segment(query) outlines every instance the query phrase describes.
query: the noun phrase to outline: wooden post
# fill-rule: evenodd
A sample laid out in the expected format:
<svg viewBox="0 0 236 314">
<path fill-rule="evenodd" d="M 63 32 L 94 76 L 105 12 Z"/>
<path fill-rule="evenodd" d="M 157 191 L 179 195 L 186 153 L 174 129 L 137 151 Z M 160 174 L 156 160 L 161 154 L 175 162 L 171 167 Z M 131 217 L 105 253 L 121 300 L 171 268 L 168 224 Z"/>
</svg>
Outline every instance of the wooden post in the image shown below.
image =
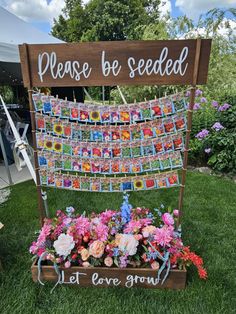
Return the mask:
<svg viewBox="0 0 236 314">
<path fill-rule="evenodd" d="M 44 219 L 46 216 L 45 209 L 43 203 L 41 187 L 40 182 L 39 168 L 38 159 L 37 148 L 36 133 L 35 112 L 35 111 L 32 98 L 32 92 L 33 94 L 32 87 L 33 89 L 31 82 L 32 82 L 31 78 L 30 69 L 29 57 L 28 52 L 28 48 L 27 44 L 22 45 L 24 46 L 25 57 L 28 75 L 29 84 L 27 85 L 29 86 L 28 90 L 28 94 L 30 110 L 31 123 L 32 131 L 33 147 L 34 151 L 35 173 L 36 171 L 36 184 L 38 200 L 38 208 L 40 215 L 40 222 L 42 227 Z"/>
<path fill-rule="evenodd" d="M 179 200 L 178 204 L 179 214 L 177 222 L 177 228 L 180 224 L 180 216 L 182 216 L 183 199 L 185 186 L 188 160 L 188 156 L 189 146 L 190 136 L 192 125 L 193 105 L 194 107 L 195 99 L 196 85 L 198 77 L 199 65 L 200 56 L 201 50 L 201 38 L 197 39 L 196 48 L 195 59 L 194 63 L 193 80 L 192 87 L 190 91 L 190 99 L 187 118 L 187 126 L 185 142 L 184 154 L 183 163 L 182 174 L 180 190 L 179 196 Z"/>
</svg>

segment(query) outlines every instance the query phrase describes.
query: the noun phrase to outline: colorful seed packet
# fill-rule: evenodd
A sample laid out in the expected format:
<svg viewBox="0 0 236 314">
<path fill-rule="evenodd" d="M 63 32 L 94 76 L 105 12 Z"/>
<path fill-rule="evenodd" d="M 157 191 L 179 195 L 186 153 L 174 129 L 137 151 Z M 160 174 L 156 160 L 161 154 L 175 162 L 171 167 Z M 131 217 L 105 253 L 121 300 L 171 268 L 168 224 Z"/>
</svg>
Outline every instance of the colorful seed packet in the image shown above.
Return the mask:
<svg viewBox="0 0 236 314">
<path fill-rule="evenodd" d="M 41 98 L 43 105 L 43 112 L 46 113 L 51 113 L 52 108 L 51 106 L 50 99 L 54 97 L 46 96 L 42 96 Z"/>
<path fill-rule="evenodd" d="M 169 174 L 167 177 L 167 186 L 170 187 L 175 186 L 179 184 L 179 180 L 178 175 L 177 173 L 172 173 L 174 174 Z"/>
<path fill-rule="evenodd" d="M 163 143 L 164 151 L 167 152 L 172 151 L 173 149 L 173 141 L 171 137 L 167 137 L 163 139 Z"/>
<path fill-rule="evenodd" d="M 129 161 L 121 161 L 121 169 L 120 167 L 121 173 L 130 173 L 131 171 L 131 166 Z"/>
<path fill-rule="evenodd" d="M 91 149 L 88 147 L 83 147 L 81 150 L 81 157 L 86 158 L 90 158 L 91 156 Z"/>
<path fill-rule="evenodd" d="M 109 174 L 111 172 L 110 169 L 110 163 L 106 162 L 107 161 L 102 161 L 101 164 L 101 173 L 105 174 Z"/>
<path fill-rule="evenodd" d="M 101 190 L 101 186 L 100 179 L 94 179 L 94 177 L 91 181 L 90 186 L 90 190 L 95 192 L 99 192 Z"/>
<path fill-rule="evenodd" d="M 63 187 L 69 189 L 72 187 L 72 179 L 70 175 L 64 175 L 62 176 L 63 180 Z"/>
<path fill-rule="evenodd" d="M 72 160 L 72 170 L 78 172 L 82 171 L 81 170 L 81 162 L 78 160 Z"/>
<path fill-rule="evenodd" d="M 87 173 L 91 172 L 91 165 L 89 160 L 84 160 L 82 161 L 81 170 L 82 172 Z"/>
<path fill-rule="evenodd" d="M 118 182 L 117 178 L 111 178 L 111 191 L 116 192 L 120 192 L 121 190 L 121 184 L 122 183 Z"/>
<path fill-rule="evenodd" d="M 103 141 L 108 142 L 106 141 L 111 141 L 111 133 L 109 129 L 110 128 L 106 128 L 105 130 L 104 128 L 103 135 Z"/>
<path fill-rule="evenodd" d="M 40 133 L 36 133 L 36 142 L 37 148 L 41 149 L 44 148 L 44 136 L 45 138 L 44 134 Z"/>
<path fill-rule="evenodd" d="M 47 167 L 47 158 L 43 155 L 38 154 L 38 162 L 40 167 Z"/>
<path fill-rule="evenodd" d="M 128 180 L 122 183 L 122 188 L 121 186 L 122 190 L 123 191 L 129 191 L 133 190 L 133 182 L 131 182 L 128 178 L 125 180 Z"/>
<path fill-rule="evenodd" d="M 52 137 L 49 137 L 45 136 L 44 141 L 44 149 L 49 150 L 47 151 L 52 151 L 53 149 L 53 142 L 51 138 Z"/>
<path fill-rule="evenodd" d="M 177 135 L 173 137 L 173 142 L 174 148 L 175 150 L 182 149 L 183 147 L 183 139 L 182 135 Z"/>
<path fill-rule="evenodd" d="M 69 102 L 67 101 L 62 100 L 61 102 L 60 100 L 61 110 L 61 118 L 65 118 L 69 119 L 71 115 L 69 104 Z"/>
<path fill-rule="evenodd" d="M 104 106 L 104 107 L 101 108 L 101 122 L 107 122 L 105 123 L 111 122 L 111 118 L 109 110 L 109 108 Z"/>
<path fill-rule="evenodd" d="M 47 185 L 50 186 L 55 186 L 55 177 L 53 173 L 49 173 L 51 174 L 48 174 L 47 179 Z"/>
<path fill-rule="evenodd" d="M 63 140 L 63 154 L 68 155 L 72 155 L 72 146 L 70 142 L 71 141 L 65 140 Z"/>
<path fill-rule="evenodd" d="M 141 167 L 140 162 L 135 160 L 131 160 L 131 172 L 133 173 L 137 173 L 141 172 Z"/>
<path fill-rule="evenodd" d="M 148 160 L 144 160 L 142 164 L 142 170 L 143 172 L 152 170 L 150 161 Z"/>
<path fill-rule="evenodd" d="M 42 94 L 38 93 L 39 94 L 33 94 L 32 96 L 33 102 L 35 109 L 35 111 L 42 111 L 43 109 L 43 103 L 41 99 Z"/>
<path fill-rule="evenodd" d="M 130 146 L 122 146 L 122 157 L 125 158 L 130 158 L 131 156 L 131 150 Z"/>
<path fill-rule="evenodd" d="M 101 121 L 101 117 L 100 112 L 98 109 L 97 111 L 95 107 L 94 109 L 91 109 L 93 110 L 89 112 L 90 121 L 93 122 L 99 122 Z"/>
<path fill-rule="evenodd" d="M 59 170 L 63 169 L 63 161 L 61 157 L 55 157 L 55 169 Z"/>
<path fill-rule="evenodd" d="M 147 190 L 150 189 L 154 189 L 156 186 L 156 181 L 153 179 L 146 179 L 144 180 L 145 182 L 145 186 Z"/>
<path fill-rule="evenodd" d="M 69 138 L 73 137 L 72 136 L 72 126 L 71 128 L 72 124 L 70 123 L 64 123 L 63 126 L 63 136 Z"/>
<path fill-rule="evenodd" d="M 46 125 L 45 121 L 44 116 L 38 115 L 36 115 L 36 129 L 40 131 L 45 131 L 46 129 Z"/>
<path fill-rule="evenodd" d="M 76 177 L 72 177 L 72 188 L 76 190 L 79 190 L 80 188 L 80 179 Z"/>
<path fill-rule="evenodd" d="M 80 181 L 81 190 L 88 191 L 90 190 L 90 178 L 86 177 L 82 177 L 81 176 Z"/>
<path fill-rule="evenodd" d="M 48 179 L 47 172 L 43 170 L 40 170 L 39 173 L 40 177 L 40 181 L 41 185 L 47 185 L 48 183 Z"/>
<path fill-rule="evenodd" d="M 91 136 L 90 133 L 90 131 L 82 128 L 81 126 L 81 140 L 84 141 L 89 141 Z"/>
<path fill-rule="evenodd" d="M 144 139 L 152 138 L 154 135 L 154 133 L 152 127 L 143 127 L 142 130 L 142 134 Z"/>
<path fill-rule="evenodd" d="M 132 157 L 137 157 L 141 156 L 141 146 L 137 146 L 131 145 L 131 151 Z"/>
<path fill-rule="evenodd" d="M 118 128 L 114 129 L 111 131 L 111 137 L 112 141 L 120 141 L 121 136 L 120 133 L 120 129 Z"/>
<path fill-rule="evenodd" d="M 156 184 L 158 188 L 166 188 L 167 186 L 167 179 L 165 175 L 163 175 L 156 178 Z"/>
<path fill-rule="evenodd" d="M 160 140 L 156 141 L 155 140 L 154 147 L 155 153 L 159 153 L 163 152 L 164 148 L 163 147 L 163 142 Z"/>
<path fill-rule="evenodd" d="M 79 144 L 75 143 L 73 143 L 72 146 L 72 155 L 75 156 L 81 156 L 81 148 Z"/>
<path fill-rule="evenodd" d="M 63 180 L 61 175 L 55 175 L 55 185 L 58 189 L 59 188 L 63 187 Z"/>
<path fill-rule="evenodd" d="M 159 122 L 159 121 L 152 124 L 154 124 L 154 128 L 156 136 L 157 137 L 165 134 L 165 129 L 163 123 L 161 121 Z"/>
<path fill-rule="evenodd" d="M 61 115 L 61 108 L 60 101 L 56 98 L 52 98 L 50 99 L 51 107 L 51 115 L 56 117 L 60 117 Z"/>
<path fill-rule="evenodd" d="M 162 100 L 161 98 L 162 111 L 164 116 L 166 116 L 174 113 L 175 111 L 175 109 L 171 100 L 172 99 L 164 98 Z"/>
<path fill-rule="evenodd" d="M 130 126 L 132 140 L 140 140 L 142 136 L 139 126 L 131 125 L 131 128 Z"/>
<path fill-rule="evenodd" d="M 118 161 L 115 161 L 111 162 L 111 173 L 116 174 L 116 173 L 120 173 L 120 162 Z"/>
<path fill-rule="evenodd" d="M 121 137 L 122 141 L 130 141 L 131 139 L 131 134 L 130 130 L 126 129 L 121 129 Z"/>
<path fill-rule="evenodd" d="M 144 180 L 143 180 L 139 178 L 135 179 L 133 179 L 133 182 L 134 190 L 144 190 L 145 188 Z"/>
<path fill-rule="evenodd" d="M 66 157 L 64 158 L 63 159 L 63 169 L 67 171 L 71 171 L 72 169 L 72 162 L 70 158 Z"/>
<path fill-rule="evenodd" d="M 161 164 L 159 159 L 154 159 L 150 161 L 150 165 L 152 170 L 155 171 L 156 170 L 160 170 L 161 168 Z"/>
<path fill-rule="evenodd" d="M 162 117 L 163 115 L 162 111 L 162 107 L 159 101 L 158 100 L 154 100 L 150 102 L 151 104 L 151 110 L 152 116 L 153 118 Z"/>
<path fill-rule="evenodd" d="M 72 132 L 71 137 L 73 140 L 77 140 L 81 141 L 82 139 L 80 128 L 80 126 L 78 125 L 74 125 L 72 129 Z"/>
<path fill-rule="evenodd" d="M 149 143 L 149 141 L 146 145 L 142 145 L 142 155 L 145 156 L 153 155 L 154 154 L 153 147 L 152 143 Z"/>
<path fill-rule="evenodd" d="M 101 178 L 101 191 L 104 192 L 109 192 L 111 189 L 110 183 L 110 179 L 108 178 Z"/>
<path fill-rule="evenodd" d="M 102 150 L 102 154 L 103 158 L 110 158 L 111 156 L 111 149 L 109 148 L 103 148 Z"/>
<path fill-rule="evenodd" d="M 84 107 L 80 107 L 79 115 L 79 119 L 80 121 L 85 122 L 89 121 L 89 114 L 88 109 L 87 111 Z"/>
<path fill-rule="evenodd" d="M 47 158 L 47 167 L 50 169 L 55 169 L 55 161 L 52 155 L 49 155 Z"/>
<path fill-rule="evenodd" d="M 54 122 L 53 125 L 53 134 L 57 136 L 62 136 L 63 134 L 63 126 L 62 122 L 58 121 L 59 122 Z"/>
<path fill-rule="evenodd" d="M 167 134 L 175 132 L 176 128 L 175 130 L 175 125 L 172 119 L 167 119 L 163 122 L 165 131 Z"/>
<path fill-rule="evenodd" d="M 99 161 L 93 160 L 95 161 L 91 161 L 91 172 L 94 173 L 100 173 L 101 171 L 101 169 Z"/>
<path fill-rule="evenodd" d="M 102 141 L 103 139 L 103 133 L 98 129 L 96 130 L 91 131 L 91 141 Z"/>
<path fill-rule="evenodd" d="M 151 102 L 147 102 L 149 103 L 143 103 L 141 104 L 142 110 L 142 116 L 143 120 L 150 120 L 152 117 L 152 115 Z"/>
<path fill-rule="evenodd" d="M 45 126 L 47 133 L 52 133 L 53 131 L 53 122 L 52 121 L 49 117 L 45 117 L 45 122 L 46 126 Z"/>
<path fill-rule="evenodd" d="M 122 151 L 120 147 L 116 147 L 118 148 L 112 148 L 112 154 L 113 158 L 120 158 L 121 156 Z"/>
<path fill-rule="evenodd" d="M 186 125 L 184 116 L 180 115 L 182 116 L 176 116 L 174 119 L 175 126 L 177 131 L 180 131 L 185 129 Z"/>
<path fill-rule="evenodd" d="M 71 107 L 70 112 L 70 118 L 71 120 L 75 120 L 78 121 L 79 117 L 79 112 L 78 107 L 76 103 L 70 102 L 69 105 Z"/>
<path fill-rule="evenodd" d="M 116 123 L 120 121 L 120 117 L 118 112 L 116 111 L 111 111 L 110 114 L 111 118 L 111 122 Z"/>
<path fill-rule="evenodd" d="M 186 108 L 186 102 L 184 96 L 180 94 L 176 94 L 178 95 L 174 95 L 171 97 L 173 105 L 174 105 L 175 111 L 179 112 L 185 110 Z"/>
<path fill-rule="evenodd" d="M 134 122 L 143 120 L 142 119 L 142 117 L 141 110 L 138 105 L 132 105 L 134 106 L 130 106 L 131 117 L 131 121 Z"/>
<path fill-rule="evenodd" d="M 95 158 L 103 156 L 102 155 L 102 149 L 98 147 L 93 147 L 92 150 L 92 157 L 96 157 Z"/>
<path fill-rule="evenodd" d="M 182 159 L 180 152 L 177 152 L 173 153 L 170 155 L 171 167 L 172 168 L 174 168 L 172 169 L 176 168 L 182 167 L 183 164 Z"/>
<path fill-rule="evenodd" d="M 171 167 L 171 163 L 169 157 L 169 155 L 168 154 L 164 154 L 159 157 L 160 162 L 161 170 L 170 169 Z"/>
<path fill-rule="evenodd" d="M 126 123 L 130 123 L 131 116 L 130 115 L 129 107 L 123 106 L 121 107 L 123 108 L 119 107 L 119 110 L 120 122 Z"/>
</svg>

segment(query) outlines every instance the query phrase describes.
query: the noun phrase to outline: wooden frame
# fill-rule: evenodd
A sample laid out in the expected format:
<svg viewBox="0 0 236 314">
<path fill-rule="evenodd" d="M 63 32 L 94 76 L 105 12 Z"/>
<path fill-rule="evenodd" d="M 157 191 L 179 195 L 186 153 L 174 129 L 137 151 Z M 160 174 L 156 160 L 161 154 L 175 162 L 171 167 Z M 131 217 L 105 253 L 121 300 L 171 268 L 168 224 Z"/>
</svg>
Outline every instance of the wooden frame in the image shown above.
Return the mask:
<svg viewBox="0 0 236 314">
<path fill-rule="evenodd" d="M 143 84 L 152 85 L 162 85 L 167 84 L 178 85 L 191 84 L 190 100 L 187 121 L 187 126 L 181 184 L 179 196 L 178 208 L 182 214 L 184 190 L 185 186 L 190 136 L 192 124 L 192 113 L 195 100 L 196 84 L 206 84 L 211 44 L 211 40 L 196 39 L 198 40 L 146 41 L 103 42 L 91 43 L 39 45 L 30 45 L 24 44 L 19 46 L 24 84 L 28 89 L 33 138 L 34 155 L 36 170 L 38 201 L 41 225 L 45 216 L 41 191 L 36 143 L 35 113 L 32 98 L 32 90 L 34 86 L 40 87 L 67 86 L 85 86 L 137 85 Z M 76 272 L 85 272 L 88 278 L 95 272 L 102 276 L 108 276 L 116 274 L 121 286 L 125 286 L 124 276 L 128 274 L 141 277 L 150 276 L 156 278 L 157 270 L 145 269 L 92 268 L 72 267 L 63 271 L 66 280 Z M 185 287 L 186 279 L 186 270 L 171 270 L 169 276 L 163 285 L 157 284 L 155 288 L 164 288 L 181 289 Z M 53 266 L 42 265 L 42 278 L 48 281 L 56 281 L 57 277 Z M 32 266 L 32 279 L 37 282 L 38 270 L 36 262 Z M 80 74 L 74 72 L 73 64 L 78 65 L 78 57 L 83 70 Z M 81 279 L 80 286 L 90 286 L 89 280 Z M 132 62 L 136 65 L 142 64 L 135 74 L 134 67 L 129 66 Z M 149 72 L 151 64 L 160 66 Z M 142 283 L 135 286 L 152 287 Z M 176 224 L 180 225 L 180 215 Z M 165 61 L 163 56 L 166 52 Z M 107 283 L 101 286 L 108 286 Z M 159 59 L 155 56 L 159 55 Z"/>
</svg>

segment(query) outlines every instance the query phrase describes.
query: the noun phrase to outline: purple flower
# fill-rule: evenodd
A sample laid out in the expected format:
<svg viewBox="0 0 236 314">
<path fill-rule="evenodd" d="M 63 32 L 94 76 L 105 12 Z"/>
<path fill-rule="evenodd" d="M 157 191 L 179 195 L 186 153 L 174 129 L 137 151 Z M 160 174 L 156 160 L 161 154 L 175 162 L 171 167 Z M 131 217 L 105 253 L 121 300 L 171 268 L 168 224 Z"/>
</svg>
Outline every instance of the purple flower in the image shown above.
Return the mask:
<svg viewBox="0 0 236 314">
<path fill-rule="evenodd" d="M 199 103 L 195 103 L 193 107 L 193 110 L 197 110 L 201 109 L 201 107 Z"/>
<path fill-rule="evenodd" d="M 212 127 L 212 129 L 216 130 L 214 131 L 219 131 L 225 128 L 218 122 L 216 122 Z"/>
<path fill-rule="evenodd" d="M 212 106 L 215 108 L 219 108 L 217 107 L 219 106 L 217 101 L 213 100 L 212 102 Z"/>
<path fill-rule="evenodd" d="M 200 140 L 204 139 L 209 133 L 209 131 L 205 129 L 204 129 L 200 131 L 195 137 Z"/>
<path fill-rule="evenodd" d="M 191 95 L 190 90 L 188 90 L 185 95 L 186 97 L 190 97 L 190 93 Z"/>
<path fill-rule="evenodd" d="M 202 95 L 202 91 L 198 89 L 195 91 L 195 96 L 198 97 Z"/>
<path fill-rule="evenodd" d="M 231 107 L 232 106 L 226 103 L 225 104 L 219 107 L 218 110 L 218 111 L 223 112 L 221 111 L 225 111 Z"/>
<path fill-rule="evenodd" d="M 204 97 L 202 97 L 200 101 L 202 103 L 206 103 L 207 101 L 208 100 Z"/>
<path fill-rule="evenodd" d="M 205 150 L 205 153 L 209 154 L 211 152 L 211 148 L 205 148 L 204 152 Z"/>
</svg>

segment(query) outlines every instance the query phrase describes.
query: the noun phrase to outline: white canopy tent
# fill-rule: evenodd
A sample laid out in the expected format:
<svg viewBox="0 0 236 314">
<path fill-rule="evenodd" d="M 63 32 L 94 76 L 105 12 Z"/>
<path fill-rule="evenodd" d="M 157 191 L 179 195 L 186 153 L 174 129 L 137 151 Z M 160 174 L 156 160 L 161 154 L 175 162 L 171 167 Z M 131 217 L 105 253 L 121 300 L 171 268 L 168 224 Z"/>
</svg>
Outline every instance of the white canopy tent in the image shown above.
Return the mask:
<svg viewBox="0 0 236 314">
<path fill-rule="evenodd" d="M 22 84 L 22 79 L 20 65 L 20 60 L 18 48 L 19 44 L 27 43 L 32 44 L 60 43 L 62 43 L 62 41 L 54 37 L 40 31 L 34 27 L 30 24 L 24 21 L 0 6 L 0 72 L 0 84 L 17 85 Z"/>
</svg>

